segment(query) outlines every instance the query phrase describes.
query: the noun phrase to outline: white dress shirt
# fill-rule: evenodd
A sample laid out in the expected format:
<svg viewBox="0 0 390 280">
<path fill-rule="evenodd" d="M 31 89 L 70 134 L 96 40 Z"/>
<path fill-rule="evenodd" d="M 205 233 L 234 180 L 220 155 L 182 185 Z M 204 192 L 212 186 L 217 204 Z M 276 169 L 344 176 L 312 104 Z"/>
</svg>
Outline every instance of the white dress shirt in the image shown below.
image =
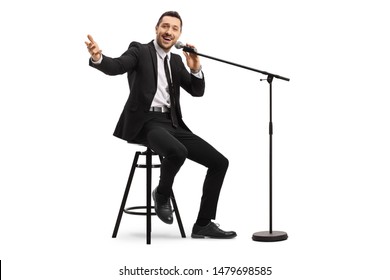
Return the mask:
<svg viewBox="0 0 390 280">
<path fill-rule="evenodd" d="M 171 52 L 167 53 L 159 46 L 155 40 L 153 42 L 156 50 L 157 56 L 157 66 L 158 72 L 157 79 L 157 90 L 151 105 L 151 107 L 161 107 L 165 106 L 170 107 L 170 97 L 168 83 L 167 79 L 165 74 L 164 63 L 165 56 L 168 56 L 168 66 L 171 74 L 170 63 L 170 58 Z M 172 76 L 171 79 L 172 81 Z"/>
</svg>

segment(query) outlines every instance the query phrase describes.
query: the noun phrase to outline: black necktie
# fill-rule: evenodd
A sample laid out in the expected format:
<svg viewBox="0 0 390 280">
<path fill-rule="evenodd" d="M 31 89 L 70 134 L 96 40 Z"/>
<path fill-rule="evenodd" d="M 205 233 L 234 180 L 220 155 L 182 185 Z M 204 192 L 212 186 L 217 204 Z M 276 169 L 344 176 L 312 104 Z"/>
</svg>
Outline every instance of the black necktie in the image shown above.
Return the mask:
<svg viewBox="0 0 390 280">
<path fill-rule="evenodd" d="M 170 97 L 171 103 L 171 109 L 170 111 L 172 124 L 175 128 L 178 127 L 178 122 L 176 112 L 176 102 L 174 94 L 174 90 L 168 65 L 168 55 L 166 55 L 164 61 L 164 66 L 165 72 L 167 79 Z"/>
</svg>

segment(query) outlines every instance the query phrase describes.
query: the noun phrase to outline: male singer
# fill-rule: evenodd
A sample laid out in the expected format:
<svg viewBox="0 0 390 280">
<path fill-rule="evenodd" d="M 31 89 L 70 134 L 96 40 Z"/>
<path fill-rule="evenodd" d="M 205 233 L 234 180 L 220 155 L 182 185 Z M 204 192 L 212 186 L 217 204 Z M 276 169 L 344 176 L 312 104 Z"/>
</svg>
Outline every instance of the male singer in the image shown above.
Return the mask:
<svg viewBox="0 0 390 280">
<path fill-rule="evenodd" d="M 88 64 L 108 75 L 115 75 L 127 73 L 130 90 L 130 94 L 114 132 L 115 136 L 132 143 L 139 143 L 151 148 L 154 152 L 163 157 L 159 185 L 152 192 L 156 212 L 159 218 L 165 223 L 172 224 L 173 218 L 170 197 L 175 176 L 187 158 L 209 168 L 204 182 L 199 214 L 192 230 L 192 238 L 232 238 L 236 236 L 235 231 L 224 231 L 211 220 L 215 219 L 219 195 L 228 166 L 228 160 L 212 146 L 198 136 L 192 133 L 183 121 L 180 105 L 180 87 L 193 96 L 203 96 L 205 87 L 204 77 L 199 57 L 194 53 L 183 52 L 190 72 L 186 69 L 180 56 L 170 52 L 182 33 L 182 19 L 177 12 L 170 11 L 161 15 L 155 28 L 156 36 L 155 40 L 147 44 L 132 42 L 127 50 L 119 58 L 112 58 L 104 55 L 92 36 L 88 35 L 89 42 L 85 42 L 91 57 Z M 195 47 L 187 44 L 187 47 Z"/>
</svg>

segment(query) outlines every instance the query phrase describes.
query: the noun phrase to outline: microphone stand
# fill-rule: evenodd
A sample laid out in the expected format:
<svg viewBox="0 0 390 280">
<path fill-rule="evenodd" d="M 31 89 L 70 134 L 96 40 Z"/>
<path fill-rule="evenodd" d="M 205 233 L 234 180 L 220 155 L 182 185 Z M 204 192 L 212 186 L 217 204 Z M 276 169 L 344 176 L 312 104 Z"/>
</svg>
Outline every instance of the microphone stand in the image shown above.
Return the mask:
<svg viewBox="0 0 390 280">
<path fill-rule="evenodd" d="M 207 55 L 199 53 L 194 49 L 184 46 L 183 50 L 187 52 L 194 53 L 200 56 L 204 57 L 221 62 L 245 69 L 263 74 L 267 76 L 267 82 L 269 83 L 270 107 L 269 135 L 269 231 L 261 231 L 253 233 L 252 240 L 254 241 L 271 242 L 282 241 L 286 240 L 288 237 L 287 233 L 282 231 L 273 231 L 272 224 L 272 211 L 273 207 L 272 203 L 273 199 L 272 192 L 272 186 L 273 180 L 272 174 L 273 156 L 272 152 L 273 148 L 272 143 L 273 132 L 272 111 L 272 83 L 274 78 L 280 79 L 285 81 L 289 81 L 290 79 L 285 77 L 256 69 L 235 63 L 224 60 Z M 261 81 L 265 79 L 260 79 Z"/>
</svg>

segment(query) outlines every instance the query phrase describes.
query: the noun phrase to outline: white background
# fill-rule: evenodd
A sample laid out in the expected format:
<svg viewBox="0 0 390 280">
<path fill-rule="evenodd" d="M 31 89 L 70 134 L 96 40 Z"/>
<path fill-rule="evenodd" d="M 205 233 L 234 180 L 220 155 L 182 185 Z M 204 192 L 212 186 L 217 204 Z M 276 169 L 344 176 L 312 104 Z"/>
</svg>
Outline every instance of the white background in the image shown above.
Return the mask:
<svg viewBox="0 0 390 280">
<path fill-rule="evenodd" d="M 0 122 L 1 126 L 0 165 L 0 255 L 3 279 L 127 279 L 119 274 L 120 267 L 143 268 L 170 267 L 209 269 L 209 274 L 198 279 L 225 278 L 211 275 L 213 266 L 272 266 L 273 274 L 267 279 L 388 279 L 389 224 L 388 219 L 389 155 L 389 68 L 388 11 L 386 1 L 149 1 L 38 1 L 2 1 L 0 8 L 1 43 L 0 48 Z M 217 219 L 223 229 L 237 231 L 238 237 L 233 240 L 196 240 L 181 238 L 176 224 L 168 226 L 153 217 L 152 246 L 145 245 L 143 217 L 124 216 L 117 240 L 110 238 L 134 153 L 139 148 L 113 137 L 112 133 L 128 95 L 126 76 L 108 77 L 88 66 L 88 54 L 84 44 L 87 34 L 92 34 L 106 55 L 114 57 L 122 54 L 133 40 L 146 43 L 155 38 L 154 27 L 160 15 L 167 10 L 179 10 L 184 22 L 181 41 L 193 43 L 200 52 L 291 78 L 290 82 L 274 80 L 274 230 L 287 231 L 289 240 L 277 243 L 252 242 L 251 237 L 254 232 L 268 230 L 268 83 L 259 81 L 262 75 L 203 58 L 202 62 L 206 80 L 206 92 L 204 98 L 193 98 L 183 92 L 182 104 L 185 120 L 192 130 L 210 142 L 229 158 L 230 165 L 220 200 Z M 189 236 L 197 213 L 203 179 L 206 169 L 187 160 L 176 179 L 175 192 L 186 231 Z M 142 205 L 144 196 L 144 171 L 138 171 L 135 180 L 133 203 Z M 253 276 L 236 276 L 235 279 L 257 279 Z"/>
</svg>

